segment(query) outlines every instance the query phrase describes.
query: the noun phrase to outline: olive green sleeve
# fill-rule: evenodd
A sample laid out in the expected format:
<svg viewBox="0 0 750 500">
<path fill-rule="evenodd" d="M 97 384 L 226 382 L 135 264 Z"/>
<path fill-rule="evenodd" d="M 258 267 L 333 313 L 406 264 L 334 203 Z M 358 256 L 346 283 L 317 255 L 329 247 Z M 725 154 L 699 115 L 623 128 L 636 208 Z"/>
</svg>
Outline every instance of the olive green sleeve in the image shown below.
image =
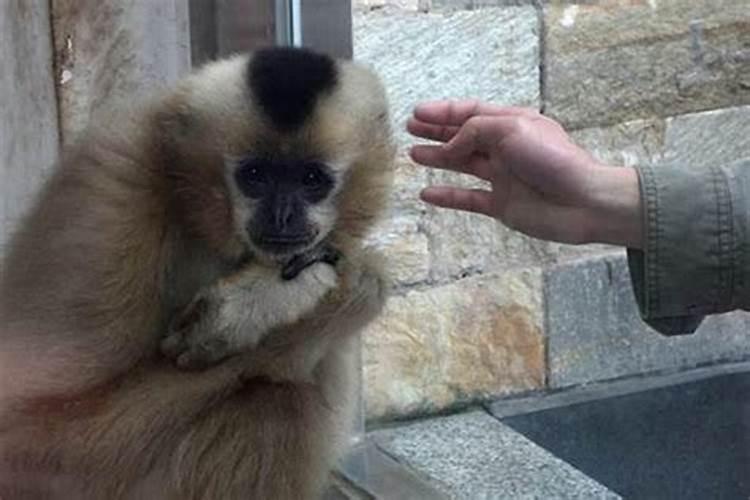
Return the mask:
<svg viewBox="0 0 750 500">
<path fill-rule="evenodd" d="M 693 333 L 706 315 L 748 308 L 750 300 L 750 158 L 730 165 L 690 170 L 671 165 L 643 166 L 638 168 L 643 206 L 644 228 L 644 250 L 628 250 L 628 259 L 634 290 L 642 317 L 655 329 L 666 335 Z"/>
</svg>

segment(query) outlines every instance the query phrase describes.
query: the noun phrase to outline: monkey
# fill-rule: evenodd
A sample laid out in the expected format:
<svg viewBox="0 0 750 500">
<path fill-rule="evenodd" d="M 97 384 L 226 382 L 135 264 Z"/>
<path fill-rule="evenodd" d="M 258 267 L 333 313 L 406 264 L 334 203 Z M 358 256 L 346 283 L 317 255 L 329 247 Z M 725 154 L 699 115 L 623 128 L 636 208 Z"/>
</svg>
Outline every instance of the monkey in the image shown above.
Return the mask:
<svg viewBox="0 0 750 500">
<path fill-rule="evenodd" d="M 364 245 L 365 238 L 385 211 L 393 178 L 394 152 L 385 91 L 377 75 L 360 64 L 297 48 L 268 48 L 207 64 L 169 89 L 96 122 L 63 156 L 12 238 L 0 272 L 0 499 L 312 499 L 320 496 L 343 449 L 352 415 L 356 335 L 381 312 L 388 289 L 383 256 Z"/>
</svg>

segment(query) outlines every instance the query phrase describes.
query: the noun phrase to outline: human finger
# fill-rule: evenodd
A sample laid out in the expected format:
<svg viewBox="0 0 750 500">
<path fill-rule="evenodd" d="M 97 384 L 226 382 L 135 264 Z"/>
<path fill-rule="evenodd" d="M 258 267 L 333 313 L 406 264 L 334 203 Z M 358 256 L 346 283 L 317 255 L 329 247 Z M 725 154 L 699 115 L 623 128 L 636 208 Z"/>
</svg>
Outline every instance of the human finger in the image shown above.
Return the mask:
<svg viewBox="0 0 750 500">
<path fill-rule="evenodd" d="M 481 154 L 488 155 L 494 152 L 505 138 L 518 131 L 523 125 L 520 117 L 490 116 L 477 116 L 469 119 L 460 129 L 450 141 L 437 147 L 442 148 L 444 157 L 446 162 L 457 162 L 472 155 Z"/>
<path fill-rule="evenodd" d="M 461 126 L 469 119 L 476 116 L 514 116 L 537 117 L 541 116 L 538 110 L 533 108 L 513 106 L 503 106 L 476 100 L 442 100 L 421 103 L 416 106 L 413 113 L 414 118 L 422 122 L 446 126 Z"/>
<path fill-rule="evenodd" d="M 444 147 L 439 145 L 416 145 L 411 148 L 409 153 L 411 158 L 418 164 L 444 170 L 448 170 L 471 175 L 484 180 L 490 180 L 492 173 L 492 167 L 487 156 L 480 154 L 470 154 L 463 158 L 458 158 L 454 155 L 448 155 Z"/>
<path fill-rule="evenodd" d="M 479 189 L 468 189 L 445 186 L 433 186 L 424 189 L 420 194 L 421 199 L 428 203 L 441 207 L 483 214 L 484 215 L 491 215 L 492 209 L 492 192 Z"/>
<path fill-rule="evenodd" d="M 447 125 L 440 125 L 424 122 L 414 118 L 410 118 L 407 122 L 407 131 L 412 135 L 426 139 L 443 142 L 447 142 L 449 140 L 456 134 L 460 127 Z"/>
</svg>

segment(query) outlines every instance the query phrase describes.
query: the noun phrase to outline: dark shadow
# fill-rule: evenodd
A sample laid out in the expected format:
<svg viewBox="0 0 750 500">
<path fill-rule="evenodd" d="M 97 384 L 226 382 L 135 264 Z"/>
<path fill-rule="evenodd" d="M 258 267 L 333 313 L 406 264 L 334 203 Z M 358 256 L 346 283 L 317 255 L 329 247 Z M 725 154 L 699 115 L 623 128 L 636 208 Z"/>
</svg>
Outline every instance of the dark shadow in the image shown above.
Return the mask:
<svg viewBox="0 0 750 500">
<path fill-rule="evenodd" d="M 699 381 L 505 418 L 502 421 L 604 485 L 626 498 L 681 499 L 750 499 L 750 373 L 740 373 Z"/>
</svg>

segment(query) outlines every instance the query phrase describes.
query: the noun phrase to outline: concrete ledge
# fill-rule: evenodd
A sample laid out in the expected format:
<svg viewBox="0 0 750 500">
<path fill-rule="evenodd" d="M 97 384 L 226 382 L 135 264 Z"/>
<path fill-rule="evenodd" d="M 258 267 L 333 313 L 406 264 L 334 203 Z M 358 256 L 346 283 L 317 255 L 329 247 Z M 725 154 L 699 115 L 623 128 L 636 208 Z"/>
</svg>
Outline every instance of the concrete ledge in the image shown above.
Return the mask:
<svg viewBox="0 0 750 500">
<path fill-rule="evenodd" d="M 455 416 L 433 419 L 394 429 L 372 432 L 371 436 L 382 449 L 418 473 L 450 498 L 469 499 L 513 498 L 618 498 L 620 497 L 484 412 L 474 412 Z"/>
</svg>

